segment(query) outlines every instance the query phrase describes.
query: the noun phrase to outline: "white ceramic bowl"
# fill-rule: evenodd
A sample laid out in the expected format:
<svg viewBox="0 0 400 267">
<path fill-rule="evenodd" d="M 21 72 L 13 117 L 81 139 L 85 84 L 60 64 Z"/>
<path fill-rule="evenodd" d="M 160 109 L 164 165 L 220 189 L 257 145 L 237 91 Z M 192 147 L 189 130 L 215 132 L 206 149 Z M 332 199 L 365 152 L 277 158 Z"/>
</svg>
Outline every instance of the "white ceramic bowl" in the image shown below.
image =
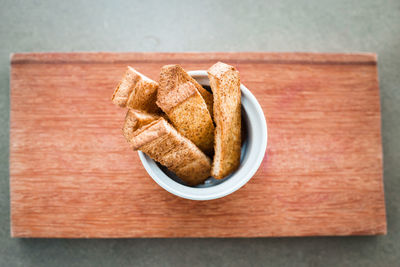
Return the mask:
<svg viewBox="0 0 400 267">
<path fill-rule="evenodd" d="M 242 94 L 241 98 L 242 106 L 242 123 L 246 131 L 246 137 L 242 145 L 241 161 L 239 169 L 224 179 L 218 180 L 211 177 L 206 180 L 204 184 L 193 187 L 187 186 L 182 183 L 176 175 L 154 161 L 144 153 L 140 151 L 138 153 L 144 167 L 153 180 L 170 193 L 183 198 L 194 200 L 208 200 L 220 198 L 230 194 L 237 190 L 249 181 L 258 169 L 264 157 L 267 145 L 267 126 L 263 112 L 259 104 L 253 94 L 241 83 L 240 89 Z M 189 71 L 188 73 L 202 85 L 209 86 L 209 79 L 206 71 Z"/>
</svg>

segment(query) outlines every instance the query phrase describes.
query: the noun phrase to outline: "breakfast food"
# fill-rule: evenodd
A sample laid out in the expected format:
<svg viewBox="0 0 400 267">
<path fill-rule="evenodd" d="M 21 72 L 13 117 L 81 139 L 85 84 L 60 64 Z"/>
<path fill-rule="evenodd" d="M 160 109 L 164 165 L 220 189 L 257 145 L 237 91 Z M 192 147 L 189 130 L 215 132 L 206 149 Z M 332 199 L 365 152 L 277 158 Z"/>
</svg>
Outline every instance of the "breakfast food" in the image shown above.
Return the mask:
<svg viewBox="0 0 400 267">
<path fill-rule="evenodd" d="M 158 90 L 158 94 L 157 99 L 165 99 L 164 95 L 175 88 L 187 82 L 191 82 L 196 88 L 200 94 L 203 98 L 207 106 L 209 112 L 212 117 L 213 111 L 212 112 L 213 104 L 213 98 L 212 94 L 205 89 L 194 79 L 179 65 L 166 65 L 161 68 L 160 77 L 160 90 Z"/>
<path fill-rule="evenodd" d="M 125 107 L 142 110 L 153 113 L 160 111 L 156 104 L 157 92 L 158 87 L 158 83 L 154 81 L 132 68 L 128 66 L 125 74 L 115 90 L 112 99 L 113 103 L 121 107 Z"/>
<path fill-rule="evenodd" d="M 126 113 L 124 125 L 122 130 L 124 135 L 128 142 L 132 137 L 135 131 L 140 128 L 160 118 L 160 116 L 154 114 L 146 113 L 148 112 L 132 109 L 128 109 L 127 113 Z"/>
<path fill-rule="evenodd" d="M 112 98 L 113 103 L 119 106 L 128 108 L 123 128 L 123 134 L 133 150 L 140 150 L 173 172 L 187 185 L 194 186 L 202 183 L 211 176 L 221 180 L 239 168 L 241 151 L 241 97 L 239 72 L 232 66 L 219 62 L 207 70 L 212 93 L 206 90 L 179 65 L 167 65 L 161 68 L 159 84 L 133 69 L 129 67 L 114 92 Z M 208 156 L 213 156 L 212 161 Z"/>
<path fill-rule="evenodd" d="M 206 104 L 204 100 L 196 88 L 194 84 L 189 81 L 178 86 L 172 87 L 168 89 L 160 85 L 157 102 L 158 106 L 165 112 L 175 128 L 185 137 L 190 140 L 204 152 L 209 155 L 211 155 L 213 151 L 214 131 L 214 125 Z"/>
<path fill-rule="evenodd" d="M 208 74 L 213 95 L 213 100 L 214 120 L 216 125 L 214 147 L 215 153 L 211 173 L 213 177 L 220 179 L 225 177 L 237 169 L 240 163 L 241 145 L 241 97 L 239 72 L 234 67 L 221 62 L 217 62 L 208 70 Z"/>
<path fill-rule="evenodd" d="M 177 132 L 164 118 L 160 118 L 157 120 L 144 126 L 135 132 L 134 133 L 129 141 L 134 150 L 140 150 L 172 171 L 179 177 L 189 185 L 195 185 L 201 183 L 210 176 L 211 162 L 209 158 L 197 147 L 190 141 Z"/>
</svg>

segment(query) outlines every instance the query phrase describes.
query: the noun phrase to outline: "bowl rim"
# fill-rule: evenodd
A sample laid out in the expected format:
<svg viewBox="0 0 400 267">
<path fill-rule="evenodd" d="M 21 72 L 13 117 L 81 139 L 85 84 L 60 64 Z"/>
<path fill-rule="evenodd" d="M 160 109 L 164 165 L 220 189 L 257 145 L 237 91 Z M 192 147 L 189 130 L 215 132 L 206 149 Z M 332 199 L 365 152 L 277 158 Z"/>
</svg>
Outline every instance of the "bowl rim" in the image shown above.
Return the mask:
<svg viewBox="0 0 400 267">
<path fill-rule="evenodd" d="M 265 116 L 261 107 L 254 95 L 242 83 L 240 86 L 243 100 L 243 95 L 253 107 L 260 123 L 261 131 L 266 133 L 260 135 L 260 140 L 257 140 L 257 146 L 260 147 L 255 159 L 243 177 L 239 178 L 233 179 L 234 175 L 226 181 L 220 184 L 214 186 L 203 188 L 196 188 L 183 185 L 175 181 L 166 175 L 151 158 L 141 151 L 138 152 L 139 157 L 144 167 L 152 179 L 160 186 L 170 193 L 183 198 L 193 200 L 210 200 L 224 197 L 236 191 L 246 184 L 254 175 L 260 166 L 265 156 L 268 138 L 268 131 Z M 188 74 L 195 79 L 198 78 L 209 78 L 206 70 L 197 70 L 195 71 L 189 71 Z M 158 169 L 158 173 L 156 173 L 155 169 Z M 243 105 L 242 105 L 245 109 L 247 108 Z"/>
</svg>

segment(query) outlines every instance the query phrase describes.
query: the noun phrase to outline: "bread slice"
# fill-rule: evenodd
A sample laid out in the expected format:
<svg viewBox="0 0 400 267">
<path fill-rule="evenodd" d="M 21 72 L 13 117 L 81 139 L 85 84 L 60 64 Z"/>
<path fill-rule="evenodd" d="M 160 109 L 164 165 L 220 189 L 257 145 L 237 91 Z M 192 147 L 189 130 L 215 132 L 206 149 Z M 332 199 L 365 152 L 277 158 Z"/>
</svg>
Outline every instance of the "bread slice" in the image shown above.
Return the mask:
<svg viewBox="0 0 400 267">
<path fill-rule="evenodd" d="M 155 113 L 159 111 L 159 109 L 156 104 L 157 92 L 158 87 L 159 87 L 158 83 L 154 81 L 142 74 L 137 71 L 128 65 L 126 73 L 118 85 L 113 94 L 112 99 L 113 103 L 121 107 L 127 107 L 129 108 L 143 110 L 151 113 Z"/>
<path fill-rule="evenodd" d="M 196 185 L 202 183 L 210 176 L 211 162 L 209 158 L 197 147 L 190 141 L 177 132 L 164 118 L 159 118 L 159 119 L 137 130 L 133 135 L 130 140 L 133 150 L 141 150 L 153 159 L 166 167 L 173 172 L 185 182 L 189 185 Z"/>
<path fill-rule="evenodd" d="M 213 151 L 214 133 L 214 125 L 206 104 L 194 84 L 190 82 L 185 83 L 171 88 L 166 92 L 164 92 L 165 87 L 160 87 L 157 103 L 161 109 L 165 112 L 177 131 L 190 140 L 204 152 L 209 155 L 211 155 Z"/>
<path fill-rule="evenodd" d="M 213 92 L 213 101 L 214 119 L 216 126 L 214 142 L 214 147 L 215 153 L 211 172 L 213 177 L 220 179 L 225 177 L 237 169 L 240 163 L 241 147 L 241 97 L 239 72 L 234 67 L 221 62 L 217 62 L 208 71 L 208 76 L 210 81 L 210 85 Z"/>
<path fill-rule="evenodd" d="M 133 109 L 128 109 L 127 113 L 126 113 L 124 125 L 122 130 L 124 135 L 128 142 L 132 137 L 135 131 L 140 128 L 160 118 L 160 116 L 142 111 Z"/>
<path fill-rule="evenodd" d="M 168 92 L 177 87 L 187 82 L 191 82 L 196 88 L 200 94 L 203 98 L 207 106 L 207 109 L 212 117 L 213 111 L 213 98 L 212 94 L 205 89 L 194 79 L 179 65 L 175 64 L 176 65 L 166 65 L 161 68 L 160 77 L 160 82 L 159 80 L 161 90 L 158 91 L 157 99 L 166 99 L 165 96 Z M 159 103 L 162 105 L 164 103 Z"/>
</svg>

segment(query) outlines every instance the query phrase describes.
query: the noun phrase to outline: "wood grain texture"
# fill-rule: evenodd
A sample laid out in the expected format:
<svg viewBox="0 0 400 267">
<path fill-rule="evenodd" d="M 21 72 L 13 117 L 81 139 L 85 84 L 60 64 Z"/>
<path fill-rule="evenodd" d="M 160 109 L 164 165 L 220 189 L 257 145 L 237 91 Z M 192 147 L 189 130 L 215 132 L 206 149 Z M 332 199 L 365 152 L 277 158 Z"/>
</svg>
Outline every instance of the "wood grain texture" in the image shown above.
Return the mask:
<svg viewBox="0 0 400 267">
<path fill-rule="evenodd" d="M 11 60 L 10 177 L 11 203 L 11 235 L 15 237 L 245 237 L 272 236 L 351 235 L 386 234 L 386 223 L 382 176 L 382 150 L 381 146 L 379 90 L 377 78 L 376 56 L 372 54 L 246 53 L 35 53 L 13 55 Z M 147 175 L 136 153 L 130 150 L 121 132 L 126 110 L 115 107 L 109 98 L 128 64 L 157 81 L 161 65 L 179 63 L 187 70 L 207 69 L 218 60 L 235 65 L 240 72 L 242 81 L 258 99 L 267 119 L 269 134 L 267 153 L 261 166 L 249 183 L 233 194 L 217 200 L 199 202 L 178 198 L 163 190 Z"/>
</svg>

